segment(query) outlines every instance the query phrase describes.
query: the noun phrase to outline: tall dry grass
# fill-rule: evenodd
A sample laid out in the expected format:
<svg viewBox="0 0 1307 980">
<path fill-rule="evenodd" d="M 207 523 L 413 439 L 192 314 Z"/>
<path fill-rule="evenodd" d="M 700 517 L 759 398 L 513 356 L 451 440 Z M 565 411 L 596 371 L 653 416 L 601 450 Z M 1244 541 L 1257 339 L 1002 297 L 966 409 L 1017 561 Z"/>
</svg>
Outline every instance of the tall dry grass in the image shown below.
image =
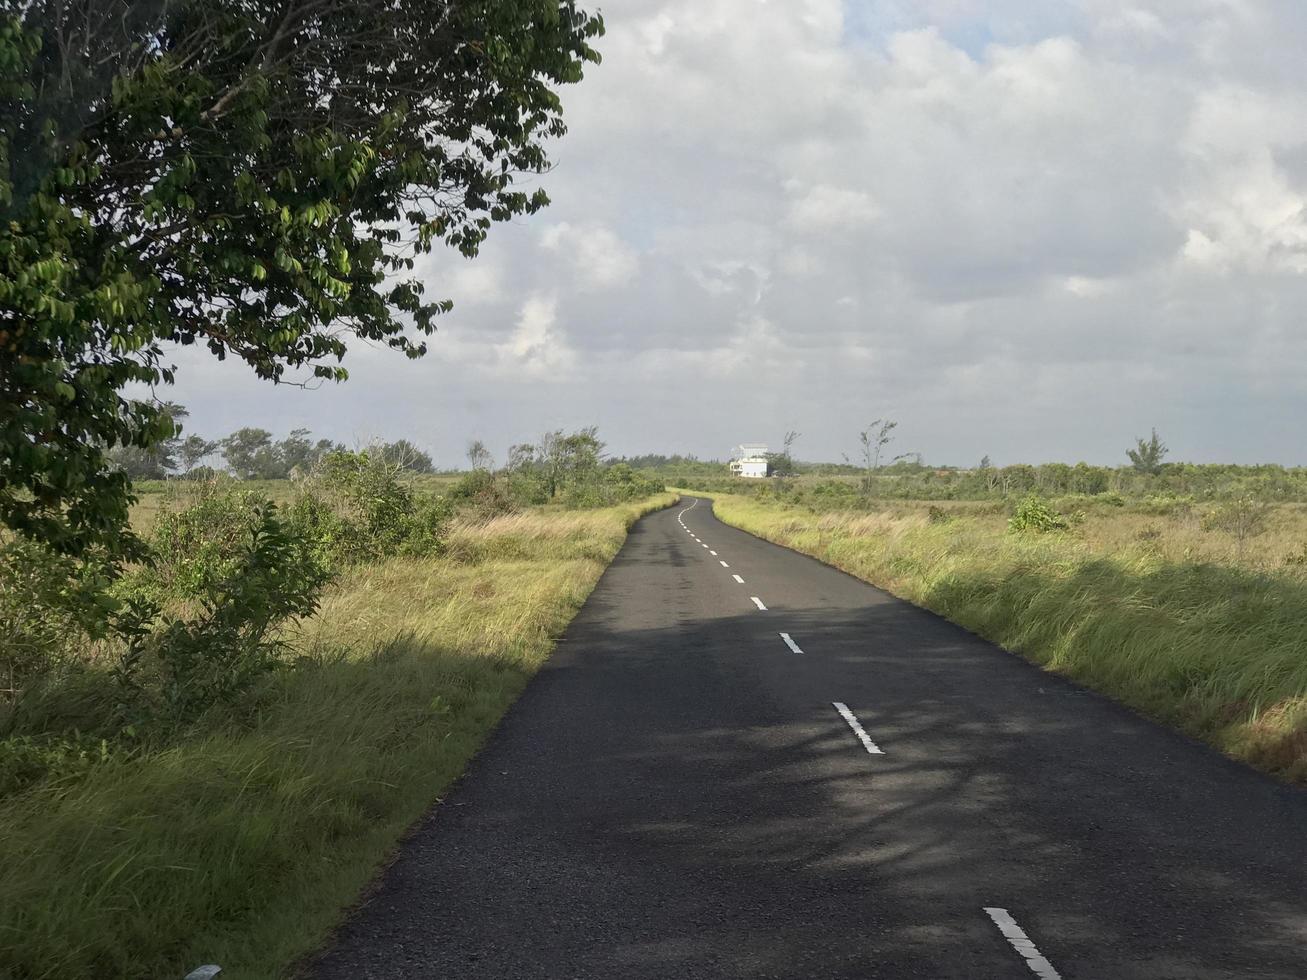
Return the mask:
<svg viewBox="0 0 1307 980">
<path fill-rule="evenodd" d="M 191 738 L 167 749 L 110 760 L 78 778 L 41 784 L 0 804 L 0 977 L 99 980 L 179 977 L 201 962 L 219 962 L 232 980 L 281 977 L 295 960 L 317 945 L 380 867 L 404 831 L 446 790 L 545 658 L 640 514 L 673 502 L 673 494 L 591 512 L 532 512 L 453 527 L 448 553 L 439 559 L 397 560 L 355 570 L 331 589 L 317 614 L 290 638 L 299 660 L 264 692 L 256 711 L 206 719 Z"/>
<path fill-rule="evenodd" d="M 1229 534 L 1203 530 L 1201 509 L 1146 501 L 1122 507 L 1090 507 L 1079 526 L 1064 534 L 1009 534 L 1005 509 L 989 504 L 938 508 L 932 521 L 929 505 L 890 502 L 873 511 L 822 513 L 733 495 L 714 495 L 716 513 L 724 522 L 823 560 L 934 611 L 1039 664 L 1099 690 L 1155 718 L 1205 740 L 1228 754 L 1292 781 L 1307 782 L 1307 565 L 1297 561 L 1307 541 L 1307 508 L 1284 504 L 1271 511 L 1269 530 L 1241 547 Z"/>
</svg>

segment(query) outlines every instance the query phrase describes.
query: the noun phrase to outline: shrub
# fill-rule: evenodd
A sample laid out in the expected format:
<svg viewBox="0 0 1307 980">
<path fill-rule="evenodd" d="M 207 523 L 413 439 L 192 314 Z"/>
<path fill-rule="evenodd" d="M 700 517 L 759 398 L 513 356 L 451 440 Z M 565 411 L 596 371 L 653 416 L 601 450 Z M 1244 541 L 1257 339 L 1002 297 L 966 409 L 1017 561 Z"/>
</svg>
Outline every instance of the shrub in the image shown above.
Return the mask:
<svg viewBox="0 0 1307 980">
<path fill-rule="evenodd" d="M 241 489 L 231 481 L 214 480 L 201 483 L 186 507 L 160 514 L 148 539 L 150 558 L 147 567 L 127 580 L 126 591 L 158 603 L 194 598 L 211 592 L 218 584 L 231 578 L 246 558 L 250 538 L 261 521 L 260 507 L 265 501 L 253 492 Z"/>
<path fill-rule="evenodd" d="M 114 753 L 107 740 L 74 733 L 70 735 L 38 738 L 27 735 L 16 735 L 0 740 L 0 799 L 48 776 L 62 776 L 84 771 L 97 763 L 105 761 Z"/>
<path fill-rule="evenodd" d="M 1226 500 L 1204 515 L 1202 522 L 1203 530 L 1224 532 L 1235 538 L 1240 558 L 1248 540 L 1264 533 L 1268 528 L 1270 507 L 1266 502 L 1248 495 L 1244 495 Z"/>
<path fill-rule="evenodd" d="M 813 495 L 818 496 L 847 499 L 858 496 L 858 488 L 851 483 L 839 481 L 825 481 L 815 485 L 810 489 Z"/>
<path fill-rule="evenodd" d="M 561 502 L 570 509 L 585 509 L 605 507 L 650 496 L 663 491 L 665 486 L 633 470 L 628 464 L 619 462 L 590 472 L 585 479 L 578 480 L 568 485 L 560 496 Z"/>
<path fill-rule="evenodd" d="M 331 566 L 358 564 L 397 555 L 418 556 L 438 554 L 444 545 L 444 536 L 453 509 L 442 497 L 416 490 L 402 477 L 400 468 L 377 453 L 337 451 L 327 454 L 311 477 L 303 481 L 289 513 L 291 530 L 310 544 L 322 563 Z"/>
<path fill-rule="evenodd" d="M 1047 502 L 1035 494 L 1029 494 L 1019 503 L 1009 521 L 1009 530 L 1017 533 L 1028 532 L 1043 533 L 1068 529 L 1071 525 L 1067 518 L 1049 506 Z"/>
<path fill-rule="evenodd" d="M 953 515 L 939 506 L 931 505 L 928 511 L 928 521 L 932 524 L 945 524 L 950 523 L 953 519 Z"/>
<path fill-rule="evenodd" d="M 0 545 L 0 733 L 10 728 L 20 699 L 31 687 L 74 660 L 83 645 L 108 633 L 107 620 L 119 605 L 107 591 L 113 566 L 92 556 L 76 559 L 54 552 L 42 544 L 17 537 Z"/>
<path fill-rule="evenodd" d="M 233 509 L 231 524 L 220 524 L 223 549 L 217 558 L 196 569 L 191 577 L 173 579 L 173 597 L 190 600 L 181 607 L 187 615 L 175 615 L 155 604 L 147 592 L 127 596 L 129 616 L 121 617 L 119 630 L 127 646 L 116 673 L 126 698 L 125 723 L 161 720 L 176 722 L 190 719 L 212 705 L 230 702 L 277 663 L 282 644 L 277 632 L 289 621 L 312 614 L 330 572 L 303 540 L 292 532 L 269 500 L 254 504 L 247 514 Z M 178 515 L 178 526 L 199 526 L 231 500 L 201 503 L 191 510 L 205 510 L 204 518 L 193 521 L 188 510 Z M 206 554 L 205 540 L 195 550 Z"/>
<path fill-rule="evenodd" d="M 1168 494 L 1149 494 L 1142 498 L 1136 508 L 1143 513 L 1159 516 L 1170 516 L 1180 518 L 1188 515 L 1193 510 L 1193 501 L 1191 497 Z"/>
<path fill-rule="evenodd" d="M 480 518 L 487 519 L 509 513 L 517 508 L 512 491 L 513 483 L 508 483 L 487 469 L 474 469 L 463 476 L 449 492 L 450 499 L 468 505 Z M 529 488 L 526 481 L 519 479 L 515 483 L 525 491 L 537 490 L 543 495 L 543 483 Z"/>
</svg>

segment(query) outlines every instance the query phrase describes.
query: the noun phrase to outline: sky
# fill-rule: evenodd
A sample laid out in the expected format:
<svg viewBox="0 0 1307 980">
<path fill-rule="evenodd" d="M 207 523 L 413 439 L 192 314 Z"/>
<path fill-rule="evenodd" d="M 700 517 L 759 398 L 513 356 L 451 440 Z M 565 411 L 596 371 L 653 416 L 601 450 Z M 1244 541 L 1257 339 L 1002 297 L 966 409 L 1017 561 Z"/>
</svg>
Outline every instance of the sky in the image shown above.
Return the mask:
<svg viewBox="0 0 1307 980">
<path fill-rule="evenodd" d="M 738 442 L 779 442 L 792 429 L 799 459 L 855 457 L 858 431 L 878 417 L 898 420 L 893 452 L 918 452 L 937 464 L 1044 462 L 1125 463 L 1125 449 L 1155 426 L 1177 460 L 1307 464 L 1300 423 L 1307 414 L 1307 127 L 1307 7 L 1297 0 L 616 0 L 597 6 L 604 16 L 603 63 L 562 93 L 569 134 L 551 144 L 553 170 L 526 183 L 545 187 L 554 203 L 542 213 L 496 227 L 476 260 L 433 253 L 419 266 L 430 295 L 455 301 L 420 362 L 355 342 L 346 360 L 352 379 L 312 390 L 257 382 L 246 368 L 179 350 L 176 399 L 192 409 L 187 431 L 216 437 L 248 424 L 283 433 L 297 426 L 351 444 L 405 437 L 430 450 L 439 465 L 458 466 L 470 439 L 481 439 L 497 455 L 548 430 L 597 424 L 611 454 L 686 453 L 723 460 Z"/>
</svg>

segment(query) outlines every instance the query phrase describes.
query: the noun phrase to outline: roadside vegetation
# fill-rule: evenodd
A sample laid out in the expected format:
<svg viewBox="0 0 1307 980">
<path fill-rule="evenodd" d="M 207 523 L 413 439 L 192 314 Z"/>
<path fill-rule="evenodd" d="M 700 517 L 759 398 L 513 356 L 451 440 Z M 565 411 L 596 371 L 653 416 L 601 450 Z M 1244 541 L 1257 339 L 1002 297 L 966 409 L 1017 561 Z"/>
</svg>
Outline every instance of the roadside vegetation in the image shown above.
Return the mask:
<svg viewBox="0 0 1307 980">
<path fill-rule="evenodd" d="M 1158 492 L 1129 497 L 1117 492 L 1047 496 L 1029 492 L 1003 499 L 929 502 L 865 497 L 858 490 L 830 492 L 823 481 L 779 492 L 767 484 L 748 494 L 714 494 L 716 513 L 723 521 L 830 563 L 958 623 L 988 639 L 1287 780 L 1307 782 L 1307 505 L 1266 501 L 1267 490 L 1280 487 L 1293 496 L 1302 473 L 1275 468 L 1185 467 L 1147 475 L 1165 485 L 1194 480 L 1195 470 L 1210 479 L 1201 495 Z"/>
<path fill-rule="evenodd" d="M 223 963 L 225 977 L 274 977 L 316 944 L 358 894 L 405 829 L 440 796 L 544 659 L 639 515 L 675 499 L 625 467 L 601 465 L 602 446 L 593 430 L 551 434 L 529 455 L 520 450 L 513 470 L 476 469 L 431 489 L 380 451 L 330 451 L 299 481 L 171 480 L 133 513 L 145 553 L 127 566 L 66 556 L 17 535 L 0 541 L 0 845 L 7 858 L 0 871 L 0 977 L 180 977 L 202 961 Z"/>
<path fill-rule="evenodd" d="M 186 409 L 161 397 L 178 378 L 169 352 L 183 346 L 239 362 L 268 383 L 344 381 L 353 340 L 419 359 L 451 301 L 414 273 L 417 258 L 441 246 L 473 259 L 494 225 L 545 208 L 549 142 L 566 132 L 559 93 L 596 61 L 604 22 L 569 0 L 474 0 L 441 8 L 408 0 L 288 1 L 275 12 L 237 0 L 107 5 L 33 0 L 0 9 L 0 16 L 0 520 L 0 970 L 2 978 L 178 977 L 202 959 L 223 958 L 227 976 L 276 976 L 354 896 L 400 832 L 448 783 L 543 657 L 638 513 L 667 500 L 660 484 L 619 465 L 605 466 L 595 430 L 550 434 L 497 471 L 482 446 L 469 474 L 440 478 L 423 452 L 405 441 L 353 450 L 298 429 L 281 438 L 251 427 L 216 440 L 182 430 Z"/>
</svg>

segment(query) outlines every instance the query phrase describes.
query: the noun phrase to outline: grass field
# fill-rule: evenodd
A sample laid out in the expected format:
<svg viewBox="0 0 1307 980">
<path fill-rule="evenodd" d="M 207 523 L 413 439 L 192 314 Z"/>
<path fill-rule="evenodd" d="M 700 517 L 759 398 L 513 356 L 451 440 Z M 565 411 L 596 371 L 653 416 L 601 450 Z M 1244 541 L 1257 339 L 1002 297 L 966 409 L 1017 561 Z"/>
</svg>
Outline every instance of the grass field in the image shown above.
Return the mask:
<svg viewBox="0 0 1307 980">
<path fill-rule="evenodd" d="M 440 797 L 548 654 L 639 516 L 676 499 L 664 496 L 597 511 L 530 511 L 452 527 L 447 554 L 438 559 L 400 560 L 356 569 L 332 587 L 320 609 L 291 639 L 300 660 L 265 692 L 257 713 L 207 719 L 195 736 L 164 750 L 104 762 L 73 779 L 47 781 L 0 804 L 0 978 L 177 979 L 202 962 L 220 963 L 224 980 L 278 977 L 318 944 L 377 871 L 404 831 Z"/>
<path fill-rule="evenodd" d="M 1008 506 L 994 503 L 939 506 L 889 501 L 865 511 L 822 512 L 735 495 L 715 494 L 715 511 L 724 522 L 823 560 L 942 615 L 1052 671 L 1062 673 L 1284 779 L 1307 784 L 1307 566 L 1300 560 L 1307 537 L 1307 507 L 1286 504 L 1273 508 L 1267 532 L 1240 545 L 1230 534 L 1203 530 L 1200 510 L 1154 503 L 1086 507 L 1083 523 L 1067 532 L 1015 535 L 1007 530 Z"/>
</svg>

